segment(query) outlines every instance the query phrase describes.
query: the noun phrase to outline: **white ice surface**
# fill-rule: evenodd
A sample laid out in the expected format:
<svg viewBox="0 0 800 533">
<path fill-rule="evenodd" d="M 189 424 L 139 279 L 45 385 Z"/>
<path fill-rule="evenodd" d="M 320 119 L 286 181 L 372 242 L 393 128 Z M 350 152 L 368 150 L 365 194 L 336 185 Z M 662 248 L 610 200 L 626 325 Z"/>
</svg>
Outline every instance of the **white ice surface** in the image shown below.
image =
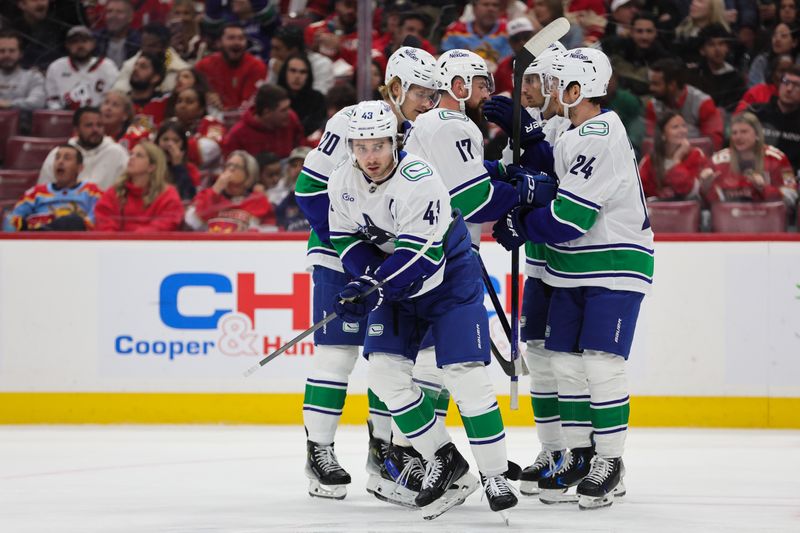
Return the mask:
<svg viewBox="0 0 800 533">
<path fill-rule="evenodd" d="M 545 506 L 532 498 L 523 498 L 511 514 L 511 526 L 507 529 L 476 492 L 465 503 L 432 522 L 424 522 L 417 512 L 381 503 L 365 492 L 366 427 L 340 427 L 336 447 L 340 460 L 354 477 L 346 500 L 339 502 L 312 499 L 306 494 L 307 482 L 303 474 L 305 438 L 301 427 L 254 426 L 0 426 L 0 533 L 101 532 L 260 532 L 269 531 L 374 532 L 555 531 L 707 532 L 800 531 L 800 431 L 633 429 L 628 438 L 626 455 L 628 495 L 607 509 L 581 512 L 574 506 Z M 524 466 L 532 461 L 539 447 L 533 428 L 508 429 L 509 457 Z M 457 446 L 469 457 L 463 430 L 452 429 Z"/>
</svg>

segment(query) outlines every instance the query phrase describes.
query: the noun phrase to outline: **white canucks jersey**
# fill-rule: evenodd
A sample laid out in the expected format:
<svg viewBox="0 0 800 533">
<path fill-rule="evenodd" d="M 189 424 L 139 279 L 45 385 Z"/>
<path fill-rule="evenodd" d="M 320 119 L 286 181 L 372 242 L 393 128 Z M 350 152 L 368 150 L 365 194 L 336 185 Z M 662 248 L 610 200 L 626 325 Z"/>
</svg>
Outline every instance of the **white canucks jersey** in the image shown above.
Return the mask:
<svg viewBox="0 0 800 533">
<path fill-rule="evenodd" d="M 391 254 L 402 249 L 415 253 L 431 240 L 431 245 L 417 261 L 428 261 L 436 271 L 425 280 L 421 288 L 414 296 L 419 296 L 437 287 L 443 281 L 445 260 L 443 240 L 451 221 L 450 198 L 441 178 L 435 169 L 424 160 L 411 154 L 405 154 L 393 174 L 388 180 L 377 186 L 349 161 L 345 161 L 336 168 L 327 184 L 331 207 L 329 217 L 331 241 L 343 259 L 361 243 L 368 242 L 378 246 L 384 253 Z"/>
<path fill-rule="evenodd" d="M 653 238 L 635 156 L 624 126 L 617 114 L 612 111 L 606 111 L 561 135 L 555 147 L 555 169 L 560 182 L 557 198 L 551 204 L 551 215 L 556 222 L 585 232 L 580 238 L 558 244 L 547 244 L 545 253 L 546 270 L 542 280 L 552 286 L 561 287 L 600 286 L 615 290 L 625 290 L 648 293 L 652 283 L 654 263 Z"/>
<path fill-rule="evenodd" d="M 318 211 L 317 216 L 327 218 L 328 207 L 327 202 L 314 200 L 322 200 L 328 195 L 328 181 L 335 168 L 349 157 L 346 148 L 346 137 L 348 122 L 356 105 L 343 108 L 328 120 L 325 131 L 318 146 L 307 155 L 296 183 L 295 195 L 300 203 L 306 202 L 309 207 Z M 313 229 L 309 238 L 307 252 L 307 266 L 320 265 L 341 272 L 345 271 L 336 251 L 329 242 L 322 241 Z"/>
<path fill-rule="evenodd" d="M 48 109 L 75 109 L 85 106 L 100 106 L 104 98 L 105 93 L 109 90 L 119 75 L 119 71 L 112 61 L 105 58 L 92 57 L 85 65 L 79 66 L 75 65 L 69 57 L 62 57 L 51 63 L 47 70 L 45 83 Z"/>
<path fill-rule="evenodd" d="M 434 109 L 418 117 L 407 139 L 406 148 L 409 153 L 415 154 L 431 163 L 441 177 L 451 197 L 452 208 L 460 210 L 465 222 L 492 199 L 493 189 L 490 177 L 483 164 L 484 156 L 483 137 L 478 127 L 464 114 L 458 111 L 443 109 Z M 467 222 L 473 245 L 478 246 L 480 242 L 481 224 Z"/>
</svg>

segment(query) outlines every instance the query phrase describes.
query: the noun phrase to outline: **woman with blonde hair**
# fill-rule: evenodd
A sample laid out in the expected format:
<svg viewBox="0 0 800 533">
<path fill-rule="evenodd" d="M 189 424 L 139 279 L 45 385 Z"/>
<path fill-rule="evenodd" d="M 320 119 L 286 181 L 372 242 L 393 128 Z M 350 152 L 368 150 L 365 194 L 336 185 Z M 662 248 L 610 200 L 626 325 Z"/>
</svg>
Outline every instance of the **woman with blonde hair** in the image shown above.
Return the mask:
<svg viewBox="0 0 800 533">
<path fill-rule="evenodd" d="M 791 165 L 786 155 L 774 146 L 765 144 L 763 129 L 759 120 L 753 113 L 745 112 L 732 117 L 730 146 L 714 154 L 712 162 L 717 175 L 707 196 L 709 202 L 730 201 L 771 201 L 783 199 L 789 209 L 793 209 L 798 199 L 797 185 Z"/>
<path fill-rule="evenodd" d="M 273 209 L 264 193 L 252 190 L 259 177 L 259 167 L 255 158 L 244 150 L 235 150 L 228 155 L 223 171 L 212 186 L 198 193 L 186 214 L 185 221 L 187 225 L 196 230 L 206 230 L 213 233 L 228 233 L 253 230 L 260 231 L 276 229 L 266 223 L 274 218 Z"/>
<path fill-rule="evenodd" d="M 184 210 L 177 190 L 167 182 L 167 165 L 165 155 L 159 147 L 148 141 L 141 141 L 133 148 L 125 171 L 113 186 L 106 191 L 95 207 L 96 231 L 143 232 L 173 231 L 179 229 L 183 218 Z"/>
<path fill-rule="evenodd" d="M 726 31 L 730 33 L 730 25 L 726 18 L 726 14 L 724 0 L 692 0 L 689 10 L 689 15 L 675 28 L 675 42 L 678 54 L 687 64 L 698 63 L 702 59 L 700 53 L 701 43 L 699 34 L 702 29 L 712 24 L 720 24 Z"/>
</svg>

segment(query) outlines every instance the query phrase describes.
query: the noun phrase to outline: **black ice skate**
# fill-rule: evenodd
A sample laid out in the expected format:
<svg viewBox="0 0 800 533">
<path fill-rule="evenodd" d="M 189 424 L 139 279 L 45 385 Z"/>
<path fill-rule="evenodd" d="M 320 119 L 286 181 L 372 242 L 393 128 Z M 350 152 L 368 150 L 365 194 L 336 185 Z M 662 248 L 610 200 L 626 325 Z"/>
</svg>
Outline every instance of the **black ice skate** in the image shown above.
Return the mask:
<svg viewBox="0 0 800 533">
<path fill-rule="evenodd" d="M 539 498 L 541 502 L 546 504 L 567 503 L 573 503 L 577 502 L 577 495 L 567 494 L 568 489 L 578 484 L 582 479 L 588 475 L 591 468 L 591 461 L 595 451 L 593 447 L 569 449 L 564 455 L 562 465 L 551 476 L 541 479 L 538 484 L 540 491 Z"/>
<path fill-rule="evenodd" d="M 504 474 L 493 476 L 488 478 L 481 473 L 481 482 L 483 486 L 485 494 L 488 500 L 491 510 L 498 513 L 507 525 L 509 524 L 509 515 L 508 510 L 517 505 L 518 500 L 513 487 Z"/>
<path fill-rule="evenodd" d="M 565 450 L 550 451 L 548 450 L 542 450 L 538 455 L 534 463 L 523 470 L 520 479 L 520 491 L 523 495 L 530 496 L 540 494 L 539 481 L 550 476 L 562 466 L 565 456 Z"/>
<path fill-rule="evenodd" d="M 420 492 L 425 474 L 425 469 L 421 455 L 411 447 L 404 447 L 392 444 L 389 449 L 382 468 L 381 475 L 373 493 L 375 497 L 381 500 L 417 510 L 416 498 Z"/>
<path fill-rule="evenodd" d="M 309 479 L 309 496 L 341 500 L 346 497 L 346 485 L 351 482 L 351 477 L 339 464 L 332 445 L 321 445 L 311 441 L 307 441 L 307 461 L 305 471 L 306 475 Z"/>
<path fill-rule="evenodd" d="M 381 472 L 383 468 L 383 464 L 390 444 L 373 436 L 373 426 L 371 421 L 368 421 L 369 444 L 368 455 L 366 465 L 366 469 L 368 476 L 366 489 L 368 493 L 375 495 L 375 491 L 381 479 Z"/>
<path fill-rule="evenodd" d="M 415 498 L 415 503 L 420 507 L 426 520 L 432 520 L 463 501 L 478 488 L 479 482 L 477 478 L 468 472 L 469 467 L 467 462 L 451 442 L 438 449 L 433 459 L 427 463 L 425 475 L 419 495 Z"/>
<path fill-rule="evenodd" d="M 624 465 L 621 458 L 604 458 L 597 455 L 593 460 L 590 473 L 577 485 L 578 505 L 581 510 L 594 509 L 610 506 L 613 502 L 624 474 Z"/>
</svg>

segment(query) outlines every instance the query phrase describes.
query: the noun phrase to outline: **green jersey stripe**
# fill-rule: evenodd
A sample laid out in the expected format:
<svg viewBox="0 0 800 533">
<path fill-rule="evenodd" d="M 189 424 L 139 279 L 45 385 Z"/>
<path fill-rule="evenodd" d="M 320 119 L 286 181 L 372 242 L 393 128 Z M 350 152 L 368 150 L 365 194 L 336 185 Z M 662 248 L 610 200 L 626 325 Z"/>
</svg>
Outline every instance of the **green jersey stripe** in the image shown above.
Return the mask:
<svg viewBox="0 0 800 533">
<path fill-rule="evenodd" d="M 498 435 L 503 432 L 504 428 L 502 418 L 499 409 L 496 408 L 486 413 L 474 417 L 464 416 L 462 413 L 462 419 L 467 435 L 471 439 L 482 439 L 492 437 Z"/>
<path fill-rule="evenodd" d="M 441 262 L 444 256 L 443 244 L 438 246 L 430 246 L 423 255 L 437 264 Z M 397 249 L 404 248 L 412 250 L 416 252 L 422 249 L 424 245 L 416 242 L 400 239 L 395 242 L 395 248 Z"/>
<path fill-rule="evenodd" d="M 564 273 L 633 273 L 642 275 L 648 278 L 652 278 L 654 270 L 654 256 L 641 250 L 629 249 L 595 250 L 588 250 L 568 252 L 547 246 L 546 251 L 546 260 L 549 268 L 554 271 Z"/>
<path fill-rule="evenodd" d="M 623 405 L 603 408 L 591 407 L 591 416 L 592 424 L 595 429 L 607 429 L 619 426 L 623 426 L 628 424 L 630 409 L 629 402 Z"/>
<path fill-rule="evenodd" d="M 316 194 L 327 191 L 328 185 L 325 181 L 311 175 L 311 174 L 301 171 L 298 176 L 295 188 L 296 194 L 301 196 L 305 195 Z"/>
<path fill-rule="evenodd" d="M 483 207 L 490 201 L 492 192 L 491 182 L 488 177 L 484 180 L 480 181 L 461 191 L 451 197 L 451 208 L 460 210 L 464 219 L 467 219 Z"/>
<path fill-rule="evenodd" d="M 552 214 L 557 220 L 574 227 L 585 233 L 592 227 L 598 215 L 598 211 L 575 201 L 563 195 L 559 194 L 551 205 Z"/>
</svg>

